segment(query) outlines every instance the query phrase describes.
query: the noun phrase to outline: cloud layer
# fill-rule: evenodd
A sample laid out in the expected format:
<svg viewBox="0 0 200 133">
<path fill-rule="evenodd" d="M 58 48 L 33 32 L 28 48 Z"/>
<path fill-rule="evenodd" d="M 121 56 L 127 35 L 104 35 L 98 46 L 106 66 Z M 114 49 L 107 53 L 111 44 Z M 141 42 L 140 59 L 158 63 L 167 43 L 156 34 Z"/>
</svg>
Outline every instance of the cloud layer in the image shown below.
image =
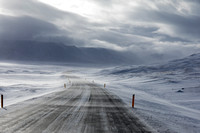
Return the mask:
<svg viewBox="0 0 200 133">
<path fill-rule="evenodd" d="M 119 0 L 83 0 L 65 1 L 59 0 L 56 2 L 52 0 L 43 0 L 39 1 L 33 0 L 0 0 L 0 39 L 19 40 L 36 40 L 62 42 L 67 45 L 74 45 L 84 47 L 100 47 L 122 51 L 130 51 L 141 57 L 148 59 L 149 57 L 157 59 L 168 59 L 177 58 L 200 51 L 200 2 L 196 0 L 164 0 L 160 1 L 154 0 L 125 0 L 127 1 Z"/>
</svg>

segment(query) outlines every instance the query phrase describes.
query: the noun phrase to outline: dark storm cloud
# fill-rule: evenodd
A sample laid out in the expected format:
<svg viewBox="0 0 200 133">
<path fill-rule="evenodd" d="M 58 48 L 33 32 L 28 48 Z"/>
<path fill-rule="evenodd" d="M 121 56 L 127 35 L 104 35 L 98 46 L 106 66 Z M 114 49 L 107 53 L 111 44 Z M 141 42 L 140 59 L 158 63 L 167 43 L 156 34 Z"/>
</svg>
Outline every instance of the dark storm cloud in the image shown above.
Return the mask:
<svg viewBox="0 0 200 133">
<path fill-rule="evenodd" d="M 88 25 L 87 19 L 77 14 L 71 12 L 63 11 L 57 9 L 53 7 L 37 1 L 38 0 L 9 0 L 3 1 L 5 0 L 0 0 L 0 3 L 2 7 L 2 11 L 12 16 L 28 16 L 31 18 L 39 19 L 40 20 L 48 22 L 46 23 L 51 23 L 55 25 L 57 28 L 71 32 L 72 35 L 77 29 L 83 29 L 84 31 L 85 26 Z"/>
<path fill-rule="evenodd" d="M 200 4 L 199 0 L 175 0 L 163 1 L 151 0 L 153 1 L 145 0 L 142 1 L 138 0 L 133 1 L 131 0 L 124 1 L 120 0 L 85 0 L 96 4 L 100 10 L 94 15 L 88 15 L 88 17 L 84 17 L 80 14 L 67 11 L 62 11 L 43 3 L 33 0 L 0 0 L 0 13 L 5 14 L 0 16 L 0 39 L 27 39 L 49 41 L 58 41 L 67 44 L 79 46 L 102 47 L 111 49 L 132 51 L 138 55 L 149 60 L 153 58 L 157 59 L 156 56 L 160 58 L 168 58 L 176 57 L 192 53 L 197 51 L 200 44 L 200 18 L 199 14 L 200 10 Z"/>
<path fill-rule="evenodd" d="M 40 35 L 46 33 L 59 32 L 59 30 L 53 24 L 37 19 L 26 16 L 27 17 L 16 17 L 2 16 L 1 14 L 0 19 L 0 23 L 1 27 L 0 32 L 0 37 L 3 39 L 10 39 L 14 40 L 15 39 L 33 39 L 36 35 Z"/>
<path fill-rule="evenodd" d="M 65 44 L 69 44 L 70 45 L 74 44 L 74 40 L 73 39 L 63 35 L 68 33 L 66 32 L 68 31 L 63 31 L 58 29 L 55 25 L 42 20 L 41 20 L 26 16 L 20 17 L 16 17 L 6 16 L 0 15 L 0 27 L 1 25 L 0 34 L 0 39 L 3 40 L 29 40 L 48 41 L 52 41 L 65 42 Z"/>
<path fill-rule="evenodd" d="M 143 37 L 148 37 L 153 38 L 160 37 L 162 41 L 167 41 L 169 38 L 169 41 L 175 40 L 179 41 L 183 41 L 187 39 L 188 42 L 190 39 L 195 40 L 199 38 L 200 32 L 200 27 L 199 25 L 200 21 L 200 17 L 194 16 L 182 16 L 175 13 L 165 11 L 161 10 L 155 10 L 138 7 L 133 9 L 133 13 L 130 6 L 126 8 L 130 10 L 126 13 L 130 15 L 129 19 L 133 22 L 140 22 L 144 23 L 144 25 L 139 26 L 132 24 L 121 23 L 120 21 L 112 24 L 118 29 L 113 29 L 112 26 L 103 25 L 102 24 L 100 28 L 95 26 L 93 23 L 89 23 L 87 19 L 80 16 L 76 14 L 62 11 L 56 9 L 43 3 L 31 0 L 14 0 L 10 1 L 3 1 L 4 8 L 10 9 L 11 12 L 18 15 L 25 15 L 37 18 L 41 20 L 56 24 L 58 27 L 63 28 L 68 31 L 69 34 L 75 38 L 85 39 L 86 42 L 91 40 L 86 39 L 97 39 L 118 45 L 123 46 L 131 45 L 132 44 L 137 43 L 140 38 L 128 36 L 126 34 L 130 34 Z M 171 27 L 171 29 L 177 36 L 170 35 L 167 33 L 165 34 L 157 32 L 161 27 L 153 24 L 155 23 L 164 24 Z M 101 1 L 93 1 L 98 3 L 102 6 L 111 5 L 117 4 L 121 2 L 120 0 L 116 1 L 110 0 L 106 1 L 105 0 Z M 147 24 L 151 23 L 153 26 L 145 26 L 145 23 Z M 85 33 L 90 33 L 87 37 Z M 194 0 L 193 0 L 193 2 L 199 2 Z M 101 30 L 102 28 L 107 30 Z M 57 33 L 56 29 L 54 33 Z M 61 25 L 58 23 L 61 22 Z"/>
<path fill-rule="evenodd" d="M 168 35 L 161 34 L 156 37 L 160 38 L 160 41 L 167 42 L 184 42 L 191 43 L 191 41 L 184 39 L 176 37 L 172 37 Z"/>
<path fill-rule="evenodd" d="M 183 16 L 176 14 L 160 11 L 148 10 L 141 9 L 135 14 L 139 14 L 140 15 L 136 15 L 132 16 L 133 18 L 138 20 L 141 21 L 146 21 L 150 23 L 158 23 L 165 24 L 172 27 L 172 30 L 178 35 L 176 36 L 180 36 L 185 35 L 183 36 L 184 38 L 187 37 L 193 39 L 199 39 L 200 35 L 200 16 L 191 15 L 189 16 Z"/>
<path fill-rule="evenodd" d="M 0 39 L 8 40 L 6 39 L 15 40 L 30 40 L 28 39 L 34 40 L 51 41 L 55 42 L 56 41 L 64 43 L 68 45 L 80 45 L 85 44 L 83 43 L 85 42 L 78 38 L 74 38 L 73 35 L 76 31 L 80 29 L 84 30 L 85 29 L 85 25 L 88 25 L 87 20 L 86 22 L 87 19 L 76 14 L 70 12 L 62 11 L 42 3 L 34 0 L 16 0 L 8 1 L 10 0 L 6 1 L 0 1 L 0 4 L 4 6 L 3 7 L 2 12 L 6 14 L 4 15 L 0 15 Z M 8 14 L 10 15 L 5 15 Z"/>
<path fill-rule="evenodd" d="M 3 40 L 35 40 L 39 39 L 40 40 L 45 40 L 42 38 L 46 38 L 46 39 L 51 37 L 55 39 L 57 35 L 58 35 L 63 32 L 60 30 L 54 25 L 45 21 L 41 20 L 26 16 L 20 17 L 16 17 L 6 16 L 0 15 L 0 23 L 1 27 L 0 32 L 0 39 Z M 68 38 L 68 42 L 72 43 L 72 41 L 70 42 Z M 66 38 L 65 40 L 67 40 Z"/>
</svg>

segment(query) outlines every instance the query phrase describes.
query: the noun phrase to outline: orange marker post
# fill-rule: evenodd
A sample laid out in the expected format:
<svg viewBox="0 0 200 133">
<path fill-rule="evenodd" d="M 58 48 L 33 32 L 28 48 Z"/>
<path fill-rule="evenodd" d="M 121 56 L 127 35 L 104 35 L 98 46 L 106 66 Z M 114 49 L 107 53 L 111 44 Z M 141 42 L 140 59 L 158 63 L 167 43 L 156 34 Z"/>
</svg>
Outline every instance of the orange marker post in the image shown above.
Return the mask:
<svg viewBox="0 0 200 133">
<path fill-rule="evenodd" d="M 1 108 L 3 108 L 3 95 L 1 93 Z"/>
<path fill-rule="evenodd" d="M 134 108 L 134 106 L 135 94 L 133 94 L 132 101 L 132 108 Z"/>
</svg>

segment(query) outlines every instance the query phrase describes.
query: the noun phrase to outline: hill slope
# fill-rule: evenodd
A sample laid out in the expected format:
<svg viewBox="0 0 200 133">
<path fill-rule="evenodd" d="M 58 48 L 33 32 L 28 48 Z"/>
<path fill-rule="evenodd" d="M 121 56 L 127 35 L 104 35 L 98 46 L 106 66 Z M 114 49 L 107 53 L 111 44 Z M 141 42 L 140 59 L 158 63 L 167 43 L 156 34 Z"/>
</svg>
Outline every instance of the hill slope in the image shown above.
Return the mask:
<svg viewBox="0 0 200 133">
<path fill-rule="evenodd" d="M 146 73 L 159 72 L 176 71 L 181 71 L 185 73 L 186 72 L 197 72 L 199 70 L 200 66 L 200 53 L 196 54 L 194 54 L 189 56 L 182 59 L 178 59 L 176 60 L 170 61 L 167 63 L 163 65 L 145 66 L 128 66 L 124 67 L 124 66 L 116 68 L 110 73 L 114 74 L 120 74 L 137 73 L 142 73 L 140 72 Z"/>
</svg>

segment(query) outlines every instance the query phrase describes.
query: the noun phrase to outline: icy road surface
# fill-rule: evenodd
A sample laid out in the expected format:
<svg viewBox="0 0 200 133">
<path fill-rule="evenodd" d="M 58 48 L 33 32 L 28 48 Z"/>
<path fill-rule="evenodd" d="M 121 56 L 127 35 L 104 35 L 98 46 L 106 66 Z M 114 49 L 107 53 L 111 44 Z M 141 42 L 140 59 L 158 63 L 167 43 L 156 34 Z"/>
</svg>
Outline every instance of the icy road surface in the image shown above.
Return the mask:
<svg viewBox="0 0 200 133">
<path fill-rule="evenodd" d="M 49 94 L 41 97 L 32 99 L 24 102 L 6 107 L 6 110 L 0 109 L 0 132 L 3 133 L 42 133 L 107 133 L 143 133 L 150 132 L 150 129 L 140 122 L 138 118 L 134 116 L 131 108 L 126 106 L 118 97 L 109 93 L 104 89 L 100 87 L 93 83 L 88 82 L 75 77 L 72 80 L 72 86 L 66 90 L 54 93 Z"/>
</svg>

